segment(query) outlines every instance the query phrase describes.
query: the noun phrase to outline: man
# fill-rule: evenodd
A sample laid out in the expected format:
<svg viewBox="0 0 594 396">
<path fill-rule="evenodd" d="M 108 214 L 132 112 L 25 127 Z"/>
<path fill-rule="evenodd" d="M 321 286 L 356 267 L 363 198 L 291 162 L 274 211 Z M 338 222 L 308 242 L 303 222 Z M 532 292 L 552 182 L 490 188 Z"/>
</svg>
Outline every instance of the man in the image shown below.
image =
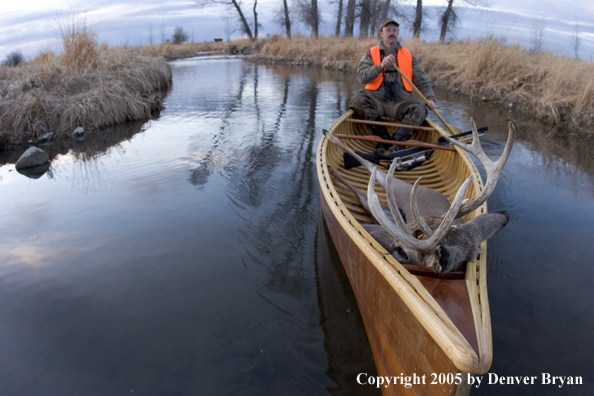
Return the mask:
<svg viewBox="0 0 594 396">
<path fill-rule="evenodd" d="M 355 112 L 357 118 L 380 121 L 384 117 L 394 119 L 403 124 L 419 126 L 424 120 L 429 112 L 423 100 L 413 99 L 412 88 L 397 71 L 393 68 L 392 63 L 396 63 L 401 71 L 409 78 L 428 100 L 431 110 L 435 109 L 435 95 L 427 77 L 419 62 L 411 53 L 398 42 L 399 32 L 399 24 L 392 19 L 385 19 L 380 22 L 379 33 L 381 40 L 378 45 L 367 50 L 358 65 L 357 74 L 358 79 L 361 83 L 366 84 L 365 88 L 360 90 L 352 100 L 350 106 Z M 391 139 L 400 141 L 407 140 L 414 130 L 407 128 L 399 128 Z M 389 138 L 386 127 L 369 126 L 373 133 L 384 138 Z"/>
</svg>

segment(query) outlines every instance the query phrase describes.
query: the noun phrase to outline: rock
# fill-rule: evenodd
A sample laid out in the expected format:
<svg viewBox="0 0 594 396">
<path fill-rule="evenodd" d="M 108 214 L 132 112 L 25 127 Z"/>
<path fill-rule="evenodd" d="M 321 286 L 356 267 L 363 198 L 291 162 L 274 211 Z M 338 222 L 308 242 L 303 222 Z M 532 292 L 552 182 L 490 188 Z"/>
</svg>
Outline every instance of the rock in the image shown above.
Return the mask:
<svg viewBox="0 0 594 396">
<path fill-rule="evenodd" d="M 37 140 L 36 144 L 43 144 L 50 143 L 54 140 L 55 134 L 54 132 L 50 132 L 43 135 Z"/>
<path fill-rule="evenodd" d="M 37 179 L 39 178 L 49 170 L 50 166 L 50 162 L 47 162 L 47 163 L 40 165 L 22 169 L 17 169 L 17 172 L 32 179 Z"/>
<path fill-rule="evenodd" d="M 48 154 L 44 151 L 36 147 L 31 147 L 25 151 L 17 161 L 15 165 L 16 169 L 19 170 L 33 167 L 49 163 L 50 159 Z"/>
<path fill-rule="evenodd" d="M 77 127 L 73 132 L 71 135 L 72 138 L 78 140 L 82 140 L 87 136 L 91 133 L 90 132 L 81 127 Z"/>
</svg>

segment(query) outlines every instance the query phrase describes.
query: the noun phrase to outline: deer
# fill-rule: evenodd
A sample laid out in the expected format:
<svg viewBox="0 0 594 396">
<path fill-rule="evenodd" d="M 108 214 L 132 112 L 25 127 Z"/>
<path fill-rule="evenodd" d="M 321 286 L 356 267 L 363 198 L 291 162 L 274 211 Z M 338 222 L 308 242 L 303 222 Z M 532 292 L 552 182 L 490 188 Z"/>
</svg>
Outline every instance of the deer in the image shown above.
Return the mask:
<svg viewBox="0 0 594 396">
<path fill-rule="evenodd" d="M 482 191 L 473 198 L 464 200 L 464 195 L 473 177 L 468 177 L 458 190 L 451 204 L 445 196 L 436 190 L 420 186 L 421 177 L 413 185 L 394 177 L 397 161 L 393 161 L 387 174 L 377 170 L 374 164 L 360 156 L 330 133 L 324 133 L 327 139 L 357 159 L 370 174 L 367 192 L 365 195 L 345 180 L 337 171 L 329 167 L 331 174 L 352 190 L 376 224 L 362 224 L 363 228 L 390 254 L 402 264 L 410 264 L 428 267 L 438 274 L 445 274 L 454 270 L 461 269 L 480 252 L 480 244 L 497 233 L 506 226 L 509 220 L 509 213 L 505 211 L 482 214 L 465 223 L 461 218 L 479 208 L 493 193 L 499 177 L 509 157 L 516 135 L 515 125 L 510 121 L 507 141 L 503 152 L 497 161 L 492 161 L 482 149 L 474 119 L 470 119 L 473 137 L 471 145 L 444 137 L 452 144 L 475 156 L 487 172 L 487 181 Z M 386 193 L 389 207 L 382 206 L 375 191 L 376 182 Z"/>
</svg>

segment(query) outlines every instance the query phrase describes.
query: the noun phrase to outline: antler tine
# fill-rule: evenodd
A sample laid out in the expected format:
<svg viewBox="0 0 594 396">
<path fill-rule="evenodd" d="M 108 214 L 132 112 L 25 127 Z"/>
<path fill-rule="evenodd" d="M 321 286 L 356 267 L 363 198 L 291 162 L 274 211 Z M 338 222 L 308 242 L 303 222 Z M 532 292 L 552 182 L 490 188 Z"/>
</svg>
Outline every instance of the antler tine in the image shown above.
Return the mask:
<svg viewBox="0 0 594 396">
<path fill-rule="evenodd" d="M 382 210 L 380 202 L 375 190 L 376 175 L 377 169 L 372 169 L 371 176 L 369 181 L 367 195 L 369 207 L 372 214 L 383 228 L 385 229 L 403 244 L 415 250 L 422 251 L 426 251 L 425 246 L 427 241 L 418 240 L 411 234 L 407 227 L 404 227 L 404 230 L 399 228 L 396 224 L 389 219 L 386 213 Z M 397 216 L 403 221 L 398 210 L 396 210 Z"/>
<path fill-rule="evenodd" d="M 392 161 L 389 169 L 385 177 L 385 190 L 388 200 L 388 205 L 392 214 L 393 218 L 395 219 L 396 223 L 400 229 L 406 232 L 410 232 L 401 214 L 394 196 L 393 197 L 392 181 L 394 180 L 394 176 L 395 170 L 398 164 L 398 161 Z"/>
<path fill-rule="evenodd" d="M 367 195 L 370 209 L 373 215 L 383 227 L 404 245 L 423 253 L 432 253 L 448 232 L 462 204 L 463 197 L 471 181 L 471 176 L 465 181 L 459 189 L 448 211 L 445 215 L 440 225 L 429 239 L 425 240 L 416 239 L 410 232 L 407 226 L 404 230 L 397 227 L 388 217 L 382 209 L 377 195 L 375 189 L 376 170 L 374 169 L 370 178 Z M 400 216 L 400 214 L 396 207 L 397 216 Z M 388 194 L 389 199 L 392 195 Z"/>
<path fill-rule="evenodd" d="M 421 215 L 417 205 L 416 194 L 422 177 L 419 177 L 414 184 L 410 196 L 410 202 L 411 210 L 413 217 L 415 221 L 421 229 L 428 239 L 432 236 L 433 232 L 430 227 L 426 224 Z"/>
<path fill-rule="evenodd" d="M 459 142 L 446 136 L 445 138 L 452 144 L 474 155 L 485 168 L 487 175 L 487 181 L 482 191 L 475 197 L 464 203 L 460 209 L 457 217 L 461 217 L 475 210 L 487 200 L 494 190 L 500 174 L 508 159 L 515 139 L 516 133 L 515 125 L 511 122 L 509 124 L 509 132 L 507 141 L 503 153 L 497 161 L 493 162 L 485 153 L 482 148 L 474 119 L 470 119 L 473 136 L 473 140 L 470 145 Z"/>
<path fill-rule="evenodd" d="M 448 211 L 445 215 L 440 225 L 434 232 L 432 236 L 427 241 L 427 250 L 432 252 L 446 235 L 454 221 L 458 216 L 459 211 L 462 205 L 464 195 L 473 177 L 469 176 L 461 186 L 458 191 Z"/>
</svg>

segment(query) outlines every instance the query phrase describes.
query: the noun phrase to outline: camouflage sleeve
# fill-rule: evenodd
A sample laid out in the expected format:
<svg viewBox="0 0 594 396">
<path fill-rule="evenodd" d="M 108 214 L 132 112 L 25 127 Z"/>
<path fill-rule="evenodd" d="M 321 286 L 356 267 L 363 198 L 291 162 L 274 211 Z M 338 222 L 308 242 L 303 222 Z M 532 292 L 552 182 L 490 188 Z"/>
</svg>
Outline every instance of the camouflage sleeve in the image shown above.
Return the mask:
<svg viewBox="0 0 594 396">
<path fill-rule="evenodd" d="M 359 62 L 357 70 L 357 78 L 362 84 L 366 84 L 372 81 L 379 76 L 380 72 L 376 68 L 371 57 L 369 49 L 367 50 Z"/>
<path fill-rule="evenodd" d="M 413 82 L 417 88 L 421 91 L 426 98 L 435 100 L 435 94 L 427 76 L 417 58 L 413 54 Z"/>
</svg>

